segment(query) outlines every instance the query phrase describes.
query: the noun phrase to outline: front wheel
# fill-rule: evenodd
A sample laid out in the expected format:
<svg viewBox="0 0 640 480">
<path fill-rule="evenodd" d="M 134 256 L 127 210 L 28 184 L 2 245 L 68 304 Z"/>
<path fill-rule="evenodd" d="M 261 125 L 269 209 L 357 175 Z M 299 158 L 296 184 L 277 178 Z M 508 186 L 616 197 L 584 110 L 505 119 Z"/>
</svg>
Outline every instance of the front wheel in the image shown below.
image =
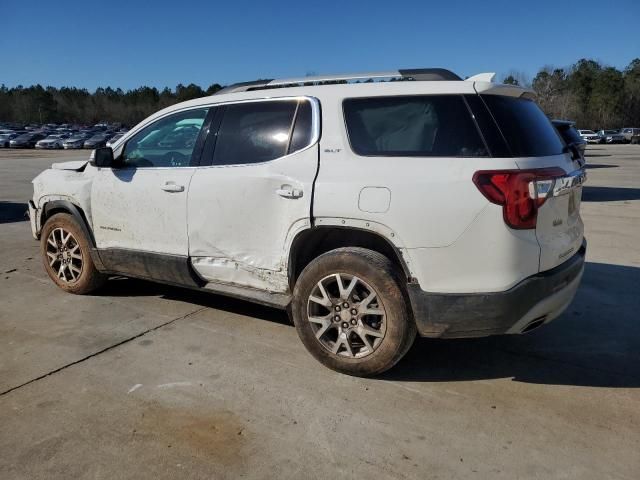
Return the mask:
<svg viewBox="0 0 640 480">
<path fill-rule="evenodd" d="M 298 335 L 309 352 L 319 361 L 333 370 L 356 376 L 371 376 L 379 374 L 394 366 L 405 354 L 411 346 L 416 336 L 416 326 L 411 317 L 395 266 L 388 258 L 376 252 L 363 248 L 349 247 L 336 249 L 319 256 L 304 269 L 295 286 L 293 300 L 293 317 Z"/>
<path fill-rule="evenodd" d="M 70 293 L 79 294 L 86 294 L 94 291 L 104 284 L 106 276 L 97 271 L 90 254 L 90 247 L 81 227 L 71 215 L 60 213 L 52 216 L 46 221 L 41 234 L 41 252 L 45 269 L 47 273 L 57 286 Z"/>
</svg>

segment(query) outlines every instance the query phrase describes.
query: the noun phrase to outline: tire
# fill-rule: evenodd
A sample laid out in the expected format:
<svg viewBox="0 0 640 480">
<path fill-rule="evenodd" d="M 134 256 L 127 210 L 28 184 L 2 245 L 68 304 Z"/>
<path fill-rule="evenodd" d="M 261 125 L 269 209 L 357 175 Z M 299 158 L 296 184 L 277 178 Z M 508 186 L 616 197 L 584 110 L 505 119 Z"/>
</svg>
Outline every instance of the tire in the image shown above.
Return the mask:
<svg viewBox="0 0 640 480">
<path fill-rule="evenodd" d="M 401 278 L 395 265 L 386 257 L 374 251 L 358 247 L 337 248 L 318 257 L 305 267 L 295 284 L 292 304 L 293 318 L 298 335 L 309 352 L 320 362 L 329 368 L 342 373 L 357 376 L 376 376 L 393 367 L 406 353 L 412 345 L 416 335 L 416 327 L 408 307 L 407 298 L 401 286 Z"/>
<path fill-rule="evenodd" d="M 49 218 L 42 229 L 40 250 L 45 270 L 54 283 L 63 290 L 70 293 L 82 295 L 90 293 L 101 287 L 106 281 L 107 277 L 96 269 L 91 257 L 89 241 L 85 236 L 81 227 L 72 215 L 62 213 L 58 213 Z"/>
</svg>

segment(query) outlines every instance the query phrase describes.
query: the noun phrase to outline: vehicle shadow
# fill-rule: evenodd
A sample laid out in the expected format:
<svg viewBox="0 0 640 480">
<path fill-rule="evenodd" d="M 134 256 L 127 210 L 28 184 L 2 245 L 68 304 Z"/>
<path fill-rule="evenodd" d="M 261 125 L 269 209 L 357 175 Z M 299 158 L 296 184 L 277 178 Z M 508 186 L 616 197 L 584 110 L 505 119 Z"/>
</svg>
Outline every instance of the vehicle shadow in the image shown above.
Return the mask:
<svg viewBox="0 0 640 480">
<path fill-rule="evenodd" d="M 12 202 L 0 201 L 0 224 L 18 222 L 27 221 L 25 214 L 28 208 L 26 203 L 16 203 Z"/>
<path fill-rule="evenodd" d="M 640 307 L 640 268 L 587 262 L 581 286 L 573 303 L 563 315 L 548 325 L 526 335 L 500 336 L 472 339 L 428 339 L 418 338 L 404 359 L 392 369 L 378 378 L 382 380 L 417 382 L 447 382 L 509 378 L 514 381 L 541 384 L 620 388 L 640 388 L 640 323 L 637 318 Z M 287 315 L 284 311 L 214 294 L 119 277 L 113 279 L 100 291 L 100 295 L 117 297 L 156 296 L 283 324 L 290 324 Z"/>
<path fill-rule="evenodd" d="M 640 268 L 587 262 L 581 286 L 573 303 L 562 316 L 545 326 L 526 335 L 500 336 L 475 339 L 446 340 L 418 339 L 406 357 L 393 369 L 382 376 L 389 380 L 419 382 L 445 382 L 510 378 L 514 381 L 539 384 L 619 388 L 640 388 L 640 323 L 637 318 L 640 307 Z"/>
<path fill-rule="evenodd" d="M 598 169 L 615 168 L 619 168 L 619 165 L 596 164 L 594 164 L 586 163 L 585 166 L 586 169 Z"/>
<path fill-rule="evenodd" d="M 640 188 L 601 187 L 593 186 L 584 186 L 582 193 L 582 201 L 591 202 L 623 201 L 636 200 L 640 200 Z"/>
<path fill-rule="evenodd" d="M 290 324 L 288 317 L 286 312 L 278 309 L 253 303 L 246 301 L 209 292 L 177 287 L 141 280 L 122 277 L 113 277 L 107 283 L 99 292 L 100 296 L 126 297 L 155 296 L 167 299 L 189 303 L 205 307 L 257 318 L 282 324 Z"/>
</svg>

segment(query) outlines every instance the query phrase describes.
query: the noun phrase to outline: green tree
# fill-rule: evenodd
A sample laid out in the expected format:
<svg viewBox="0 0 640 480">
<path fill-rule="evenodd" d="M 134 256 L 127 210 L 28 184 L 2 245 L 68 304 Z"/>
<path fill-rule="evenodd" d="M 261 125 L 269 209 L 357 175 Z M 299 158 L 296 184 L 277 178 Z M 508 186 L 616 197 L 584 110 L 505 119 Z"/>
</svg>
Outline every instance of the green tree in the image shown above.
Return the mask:
<svg viewBox="0 0 640 480">
<path fill-rule="evenodd" d="M 504 84 L 516 85 L 520 85 L 518 80 L 512 75 L 507 75 L 502 82 Z"/>
</svg>

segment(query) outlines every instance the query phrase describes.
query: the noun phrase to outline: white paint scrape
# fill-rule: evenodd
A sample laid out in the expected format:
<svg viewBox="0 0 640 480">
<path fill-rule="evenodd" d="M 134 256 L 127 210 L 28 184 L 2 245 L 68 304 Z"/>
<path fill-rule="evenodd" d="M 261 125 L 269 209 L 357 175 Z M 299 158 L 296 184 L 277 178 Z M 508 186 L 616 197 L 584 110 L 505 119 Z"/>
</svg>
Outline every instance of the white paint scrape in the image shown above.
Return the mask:
<svg viewBox="0 0 640 480">
<path fill-rule="evenodd" d="M 190 386 L 193 384 L 190 382 L 171 382 L 173 383 L 169 383 L 157 385 L 157 388 L 164 389 L 168 389 L 178 387 Z"/>
<path fill-rule="evenodd" d="M 136 384 L 129 389 L 128 394 L 130 394 L 143 386 L 142 384 Z"/>
</svg>

